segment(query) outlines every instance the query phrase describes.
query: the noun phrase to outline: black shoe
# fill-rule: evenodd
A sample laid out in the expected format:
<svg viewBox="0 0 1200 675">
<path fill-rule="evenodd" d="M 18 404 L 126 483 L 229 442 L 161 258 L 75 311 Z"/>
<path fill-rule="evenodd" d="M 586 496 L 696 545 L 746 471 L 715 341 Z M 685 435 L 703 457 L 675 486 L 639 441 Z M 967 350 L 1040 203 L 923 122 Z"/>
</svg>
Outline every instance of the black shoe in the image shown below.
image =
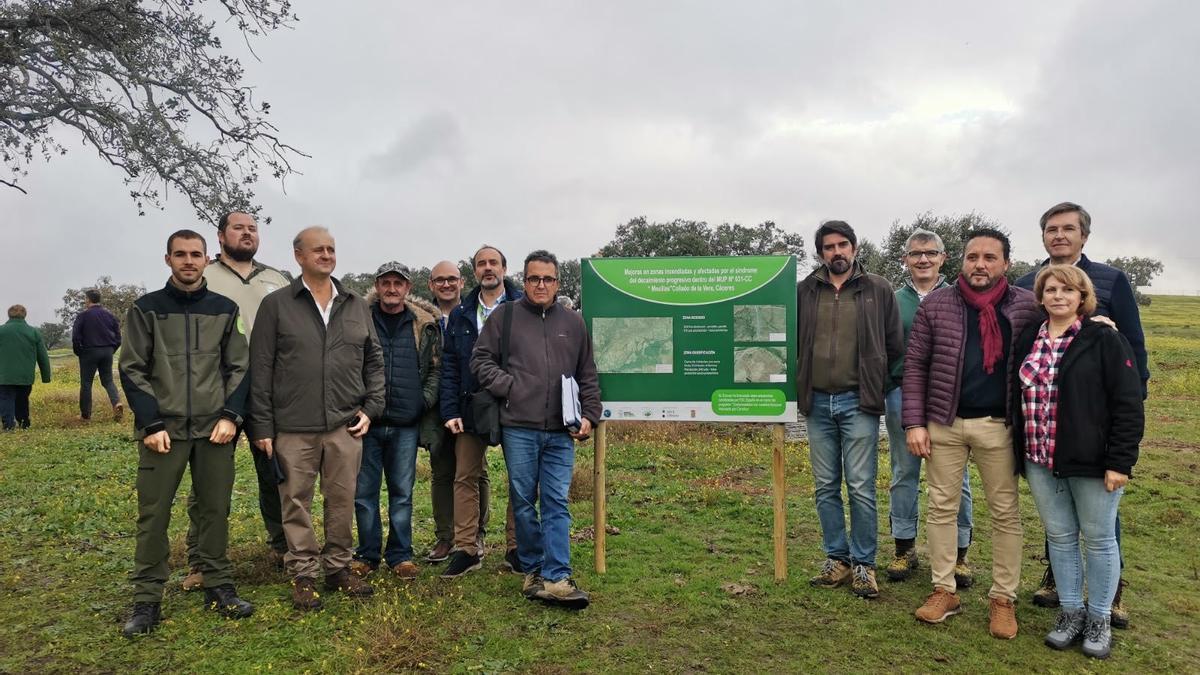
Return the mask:
<svg viewBox="0 0 1200 675">
<path fill-rule="evenodd" d="M 153 631 L 161 621 L 160 602 L 135 602 L 131 619 L 123 627 L 123 636 L 131 638 L 139 634 L 147 634 Z"/>
<path fill-rule="evenodd" d="M 239 598 L 232 584 L 226 584 L 213 588 L 204 588 L 205 606 L 214 610 L 226 618 L 237 619 L 249 617 L 254 613 L 254 606 L 250 603 Z"/>
<path fill-rule="evenodd" d="M 1040 607 L 1051 608 L 1060 607 L 1060 603 L 1052 568 L 1048 564 L 1039 587 L 1033 594 L 1032 599 L 1033 604 Z"/>
<path fill-rule="evenodd" d="M 477 555 L 471 555 L 461 550 L 455 552 L 451 557 L 448 565 L 440 576 L 441 578 L 446 579 L 458 578 L 469 572 L 482 568 L 482 557 Z"/>
<path fill-rule="evenodd" d="M 524 574 L 516 549 L 510 549 L 505 554 L 502 566 L 509 571 L 515 574 Z"/>
</svg>

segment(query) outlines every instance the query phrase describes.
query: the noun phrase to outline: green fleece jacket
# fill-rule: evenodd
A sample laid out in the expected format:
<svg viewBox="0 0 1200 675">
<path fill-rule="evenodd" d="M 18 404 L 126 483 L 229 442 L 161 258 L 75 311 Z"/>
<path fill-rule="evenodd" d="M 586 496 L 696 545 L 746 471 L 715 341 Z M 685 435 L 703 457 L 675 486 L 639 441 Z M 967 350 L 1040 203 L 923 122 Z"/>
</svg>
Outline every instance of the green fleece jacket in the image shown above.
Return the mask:
<svg viewBox="0 0 1200 675">
<path fill-rule="evenodd" d="M 30 385 L 34 384 L 35 364 L 40 370 L 42 382 L 47 383 L 51 381 L 51 369 L 48 352 L 39 331 L 28 325 L 25 319 L 13 318 L 0 326 L 0 385 Z"/>
<path fill-rule="evenodd" d="M 238 306 L 227 297 L 208 291 L 206 283 L 193 292 L 184 291 L 169 281 L 163 289 L 146 294 L 135 301 L 128 311 L 119 365 L 121 383 L 131 407 L 139 438 L 165 429 L 172 439 L 208 438 L 219 419 L 224 418 L 241 425 L 246 408 L 248 393 L 249 348 L 239 320 Z"/>
<path fill-rule="evenodd" d="M 895 291 L 903 327 L 903 337 L 905 348 L 907 346 L 915 315 L 922 299 L 913 285 L 911 278 L 906 278 L 903 286 Z M 891 368 L 890 375 L 892 382 L 888 390 L 900 386 L 903 376 L 904 360 L 903 355 Z M 943 275 L 939 275 L 936 283 L 931 292 L 949 285 Z"/>
</svg>

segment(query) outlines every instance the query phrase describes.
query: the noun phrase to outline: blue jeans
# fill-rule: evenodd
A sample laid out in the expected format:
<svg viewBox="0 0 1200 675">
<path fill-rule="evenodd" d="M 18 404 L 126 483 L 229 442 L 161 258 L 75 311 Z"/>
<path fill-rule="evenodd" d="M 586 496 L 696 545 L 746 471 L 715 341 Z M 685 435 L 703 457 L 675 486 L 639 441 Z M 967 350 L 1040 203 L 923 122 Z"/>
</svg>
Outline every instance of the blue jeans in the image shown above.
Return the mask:
<svg viewBox="0 0 1200 675">
<path fill-rule="evenodd" d="M 1062 607 L 1073 610 L 1083 608 L 1084 574 L 1080 540 L 1082 534 L 1086 549 L 1086 579 L 1088 591 L 1087 609 L 1090 615 L 1105 617 L 1110 616 L 1111 606 L 1117 590 L 1121 569 L 1119 551 L 1115 534 L 1115 518 L 1124 487 L 1110 493 L 1105 487 L 1103 479 L 1082 477 L 1057 478 L 1045 467 L 1026 460 L 1025 471 L 1031 492 L 1046 530 L 1051 564 Z"/>
<path fill-rule="evenodd" d="M 540 570 L 545 580 L 555 582 L 571 576 L 569 531 L 571 522 L 567 498 L 574 467 L 575 448 L 573 439 L 565 432 L 542 431 L 526 428 L 504 427 L 502 445 L 509 478 L 510 498 L 514 514 L 518 556 L 523 570 Z"/>
<path fill-rule="evenodd" d="M 386 549 L 383 550 L 383 557 L 389 567 L 412 559 L 412 496 L 414 483 L 418 436 L 418 427 L 372 426 L 363 439 L 361 464 L 357 479 L 355 498 L 355 509 L 359 543 L 354 556 L 375 567 L 379 564 L 382 545 L 380 503 L 381 478 L 386 475 L 388 496 L 389 531 Z"/>
<path fill-rule="evenodd" d="M 908 450 L 905 433 L 901 422 L 902 404 L 901 387 L 895 387 L 886 396 L 886 423 L 889 439 L 891 472 L 889 518 L 892 536 L 896 539 L 916 539 L 919 514 L 918 500 L 920 472 L 922 459 L 911 454 Z M 972 542 L 973 520 L 973 506 L 969 475 L 969 470 L 965 468 L 963 474 L 962 495 L 958 516 L 958 547 L 964 550 Z"/>
<path fill-rule="evenodd" d="M 877 547 L 877 508 L 876 503 L 877 451 L 879 418 L 860 411 L 858 391 L 831 395 L 813 390 L 811 410 L 807 417 L 810 456 L 815 486 L 815 502 L 823 539 L 823 549 L 827 557 L 849 563 L 874 567 Z M 844 475 L 850 506 L 850 535 L 848 544 L 841 490 Z"/>
</svg>

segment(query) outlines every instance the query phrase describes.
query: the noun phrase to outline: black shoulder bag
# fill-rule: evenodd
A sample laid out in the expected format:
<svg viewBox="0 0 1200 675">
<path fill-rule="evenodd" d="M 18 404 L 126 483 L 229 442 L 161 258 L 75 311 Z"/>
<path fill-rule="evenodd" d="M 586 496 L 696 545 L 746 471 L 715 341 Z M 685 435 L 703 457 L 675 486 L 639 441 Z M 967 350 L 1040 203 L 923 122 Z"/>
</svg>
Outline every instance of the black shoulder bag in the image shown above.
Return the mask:
<svg viewBox="0 0 1200 675">
<path fill-rule="evenodd" d="M 502 435 L 500 420 L 500 410 L 503 402 L 482 387 L 472 395 L 470 403 L 476 434 L 490 446 L 501 445 Z M 504 308 L 502 320 L 502 331 L 500 345 L 500 369 L 506 371 L 514 308 L 510 306 Z"/>
</svg>

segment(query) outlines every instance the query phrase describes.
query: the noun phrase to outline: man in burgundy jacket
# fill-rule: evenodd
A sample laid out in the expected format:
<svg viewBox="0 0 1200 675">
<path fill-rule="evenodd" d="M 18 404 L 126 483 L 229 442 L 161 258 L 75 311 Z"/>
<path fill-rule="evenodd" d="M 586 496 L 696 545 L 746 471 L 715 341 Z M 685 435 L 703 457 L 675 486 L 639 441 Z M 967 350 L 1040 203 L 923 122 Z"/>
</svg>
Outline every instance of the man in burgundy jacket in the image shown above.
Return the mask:
<svg viewBox="0 0 1200 675">
<path fill-rule="evenodd" d="M 984 227 L 968 234 L 961 275 L 955 284 L 932 292 L 917 310 L 908 344 L 903 377 L 903 423 L 910 452 L 926 459 L 926 477 L 928 485 L 927 536 L 934 591 L 915 615 L 921 622 L 938 623 L 961 611 L 954 574 L 956 557 L 957 523 L 963 470 L 969 457 L 975 458 L 991 516 L 993 552 L 993 584 L 990 590 L 990 632 L 995 638 L 1012 639 L 1017 632 L 1014 602 L 1020 575 L 1022 533 L 1018 504 L 1018 485 L 1009 424 L 1007 366 L 1014 338 L 1029 324 L 1042 318 L 1032 292 L 1008 285 L 1005 275 L 1009 268 L 1010 242 L 1004 233 Z"/>
</svg>

